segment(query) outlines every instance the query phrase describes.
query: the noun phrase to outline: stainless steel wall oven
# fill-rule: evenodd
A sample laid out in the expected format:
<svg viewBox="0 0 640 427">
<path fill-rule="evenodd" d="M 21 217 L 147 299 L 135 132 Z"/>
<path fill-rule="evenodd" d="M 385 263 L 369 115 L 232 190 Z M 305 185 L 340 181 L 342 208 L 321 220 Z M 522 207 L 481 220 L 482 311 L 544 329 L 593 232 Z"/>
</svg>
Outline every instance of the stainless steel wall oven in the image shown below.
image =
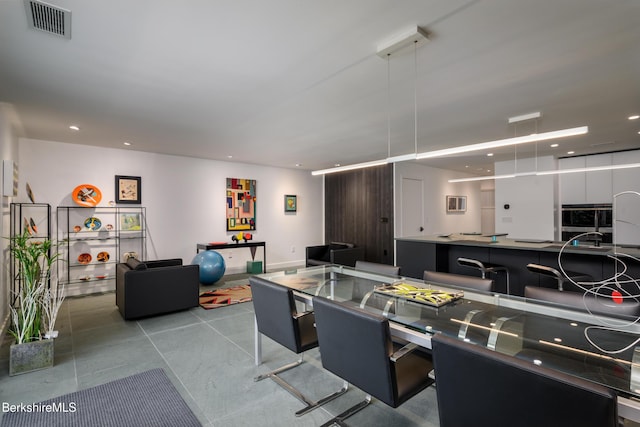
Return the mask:
<svg viewBox="0 0 640 427">
<path fill-rule="evenodd" d="M 598 232 L 602 233 L 601 239 L 594 235 L 590 235 L 578 240 L 587 243 L 595 243 L 597 246 L 600 242 L 607 243 L 612 243 L 613 227 L 613 215 L 612 204 L 568 204 L 562 206 L 562 240 L 567 241 L 580 234 L 587 232 Z"/>
</svg>

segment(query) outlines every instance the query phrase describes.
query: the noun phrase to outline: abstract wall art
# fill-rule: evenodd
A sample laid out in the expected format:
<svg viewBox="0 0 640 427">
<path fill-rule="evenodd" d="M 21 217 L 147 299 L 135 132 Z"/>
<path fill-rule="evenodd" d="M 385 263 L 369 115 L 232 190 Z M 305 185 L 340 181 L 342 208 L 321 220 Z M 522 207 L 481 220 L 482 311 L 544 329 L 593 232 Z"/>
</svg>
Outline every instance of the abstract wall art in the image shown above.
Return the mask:
<svg viewBox="0 0 640 427">
<path fill-rule="evenodd" d="M 256 180 L 233 178 L 227 178 L 226 183 L 226 217 L 227 231 L 256 230 Z"/>
</svg>

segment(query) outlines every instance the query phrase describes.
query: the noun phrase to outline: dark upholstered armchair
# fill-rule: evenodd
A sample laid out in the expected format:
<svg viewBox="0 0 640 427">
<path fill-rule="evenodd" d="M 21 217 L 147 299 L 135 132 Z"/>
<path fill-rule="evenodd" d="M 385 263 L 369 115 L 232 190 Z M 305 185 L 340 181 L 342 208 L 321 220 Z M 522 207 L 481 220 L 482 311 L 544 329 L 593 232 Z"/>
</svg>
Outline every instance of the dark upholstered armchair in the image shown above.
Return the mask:
<svg viewBox="0 0 640 427">
<path fill-rule="evenodd" d="M 331 244 L 325 245 L 312 246 L 306 247 L 306 267 L 312 266 L 332 264 L 336 264 L 354 267 L 357 260 L 361 260 L 364 259 L 364 247 L 357 247 L 353 244 L 332 242 Z"/>
<path fill-rule="evenodd" d="M 598 384 L 503 354 L 441 334 L 435 334 L 431 339 L 436 379 L 436 389 L 441 427 L 478 426 L 509 426 L 530 427 L 549 426 L 618 427 L 617 397 L 614 391 Z"/>
<path fill-rule="evenodd" d="M 199 302 L 199 267 L 195 265 L 182 265 L 182 259 L 172 259 L 141 262 L 131 257 L 126 263 L 119 263 L 116 268 L 116 303 L 123 318 L 127 320 L 185 309 L 198 306 Z"/>
</svg>

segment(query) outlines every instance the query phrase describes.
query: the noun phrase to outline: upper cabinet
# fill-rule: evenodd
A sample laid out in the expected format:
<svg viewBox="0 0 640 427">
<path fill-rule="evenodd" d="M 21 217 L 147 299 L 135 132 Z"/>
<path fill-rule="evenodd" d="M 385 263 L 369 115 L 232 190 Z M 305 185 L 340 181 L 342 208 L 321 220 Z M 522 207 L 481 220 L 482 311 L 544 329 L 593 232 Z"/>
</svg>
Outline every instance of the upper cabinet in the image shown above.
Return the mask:
<svg viewBox="0 0 640 427">
<path fill-rule="evenodd" d="M 560 174 L 560 201 L 562 205 L 567 204 L 582 204 L 586 203 L 586 172 L 577 172 L 579 173 Z M 569 169 L 584 168 L 586 164 L 585 156 L 577 157 L 559 159 L 559 169 Z"/>
<path fill-rule="evenodd" d="M 584 172 L 560 174 L 560 204 L 612 203 L 614 195 L 623 191 L 633 191 L 640 192 L 640 168 Z M 620 152 L 560 159 L 559 163 L 560 169 L 568 169 L 588 167 L 606 166 L 622 164 L 640 163 L 640 150 Z"/>
<path fill-rule="evenodd" d="M 613 194 L 617 194 L 624 191 L 633 191 L 640 192 L 640 168 L 632 168 L 628 169 L 622 169 L 613 171 L 613 181 L 612 185 L 613 189 Z M 613 164 L 627 164 L 640 163 L 640 150 L 636 150 L 634 151 L 628 151 L 613 153 Z"/>
<path fill-rule="evenodd" d="M 585 177 L 586 181 L 585 189 L 586 195 L 586 203 L 612 203 L 613 198 L 612 183 L 612 179 L 613 171 L 609 170 L 599 171 L 587 172 Z M 604 154 L 585 156 L 586 167 L 611 166 L 612 162 L 612 153 Z"/>
</svg>

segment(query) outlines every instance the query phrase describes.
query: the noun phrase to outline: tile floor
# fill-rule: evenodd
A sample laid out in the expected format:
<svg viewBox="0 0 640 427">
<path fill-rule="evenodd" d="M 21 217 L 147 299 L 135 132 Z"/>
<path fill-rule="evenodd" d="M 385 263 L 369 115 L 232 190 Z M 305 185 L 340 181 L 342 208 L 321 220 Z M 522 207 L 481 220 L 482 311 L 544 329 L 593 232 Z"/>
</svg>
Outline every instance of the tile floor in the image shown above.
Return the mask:
<svg viewBox="0 0 640 427">
<path fill-rule="evenodd" d="M 61 308 L 57 325 L 60 334 L 55 343 L 55 367 L 46 370 L 8 377 L 8 338 L 0 348 L 0 402 L 17 403 L 37 402 L 158 367 L 163 368 L 202 424 L 207 427 L 258 426 L 318 426 L 363 398 L 365 393 L 352 388 L 345 395 L 317 410 L 298 418 L 293 415 L 303 405 L 271 380 L 253 382 L 254 376 L 295 360 L 296 355 L 267 338 L 263 339 L 263 366 L 255 366 L 253 356 L 254 321 L 252 303 L 246 303 L 210 310 L 200 308 L 134 321 L 124 321 L 117 310 L 114 293 L 68 299 Z M 433 427 L 439 425 L 435 389 L 430 387 L 396 410 L 378 402 L 349 419 L 351 426 L 416 426 Z M 306 392 L 311 399 L 317 399 L 341 387 L 342 380 L 321 369 L 318 349 L 307 352 L 305 364 L 281 376 Z M 227 280 L 238 280 L 231 275 Z"/>
</svg>

